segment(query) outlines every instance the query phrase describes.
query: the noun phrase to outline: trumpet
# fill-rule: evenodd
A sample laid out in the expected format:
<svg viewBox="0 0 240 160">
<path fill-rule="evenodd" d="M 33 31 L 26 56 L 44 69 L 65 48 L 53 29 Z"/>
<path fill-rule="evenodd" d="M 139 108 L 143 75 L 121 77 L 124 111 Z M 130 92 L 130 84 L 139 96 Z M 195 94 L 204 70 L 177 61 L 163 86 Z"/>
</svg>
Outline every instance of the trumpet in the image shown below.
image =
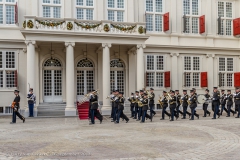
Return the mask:
<svg viewBox="0 0 240 160">
<path fill-rule="evenodd" d="M 109 97 L 108 95 L 106 99 L 110 99 L 112 95 L 109 95 Z"/>
</svg>

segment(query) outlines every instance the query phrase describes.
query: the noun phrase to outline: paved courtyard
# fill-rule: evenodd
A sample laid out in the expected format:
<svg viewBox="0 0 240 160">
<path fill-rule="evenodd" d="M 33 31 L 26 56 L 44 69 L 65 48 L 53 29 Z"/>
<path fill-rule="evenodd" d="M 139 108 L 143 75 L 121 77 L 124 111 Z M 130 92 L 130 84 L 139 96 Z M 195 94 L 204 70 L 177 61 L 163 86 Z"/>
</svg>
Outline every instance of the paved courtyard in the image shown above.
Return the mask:
<svg viewBox="0 0 240 160">
<path fill-rule="evenodd" d="M 24 124 L 18 118 L 17 124 L 9 125 L 10 117 L 0 117 L 0 159 L 19 159 L 23 160 L 42 159 L 68 159 L 72 160 L 81 159 L 133 159 L 157 159 L 161 160 L 174 159 L 178 160 L 185 159 L 224 159 L 236 160 L 240 158 L 240 120 L 233 117 L 228 118 L 224 115 L 220 119 L 212 120 L 211 117 L 196 119 L 195 121 L 183 120 L 182 119 L 172 122 L 167 119 L 164 121 L 160 121 L 160 111 L 154 118 L 153 122 L 148 121 L 142 124 L 131 119 L 129 123 L 121 122 L 118 124 L 111 123 L 109 119 L 105 117 L 101 125 L 97 120 L 95 125 L 89 125 L 88 121 L 81 121 L 77 118 L 39 118 L 27 119 Z"/>
</svg>

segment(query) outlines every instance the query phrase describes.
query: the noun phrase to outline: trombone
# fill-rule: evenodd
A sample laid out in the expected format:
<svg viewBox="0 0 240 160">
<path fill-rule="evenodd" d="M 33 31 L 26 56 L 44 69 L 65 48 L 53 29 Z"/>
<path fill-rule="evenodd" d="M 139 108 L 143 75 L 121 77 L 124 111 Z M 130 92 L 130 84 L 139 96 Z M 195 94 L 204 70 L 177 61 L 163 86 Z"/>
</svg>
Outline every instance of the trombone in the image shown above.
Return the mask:
<svg viewBox="0 0 240 160">
<path fill-rule="evenodd" d="M 95 90 L 97 91 L 94 91 L 84 95 L 85 97 L 89 97 L 91 93 L 92 94 L 96 94 L 97 93 L 98 94 L 100 90 Z"/>
</svg>

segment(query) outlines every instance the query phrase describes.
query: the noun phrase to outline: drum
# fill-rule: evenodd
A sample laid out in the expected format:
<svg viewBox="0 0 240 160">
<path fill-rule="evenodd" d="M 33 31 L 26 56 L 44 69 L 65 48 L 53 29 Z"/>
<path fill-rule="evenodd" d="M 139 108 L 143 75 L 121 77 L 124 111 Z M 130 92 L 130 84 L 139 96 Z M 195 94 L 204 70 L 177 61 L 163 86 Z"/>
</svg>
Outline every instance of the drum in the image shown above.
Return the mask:
<svg viewBox="0 0 240 160">
<path fill-rule="evenodd" d="M 206 98 L 203 94 L 199 94 L 197 98 L 198 103 L 203 104 L 206 102 Z"/>
</svg>

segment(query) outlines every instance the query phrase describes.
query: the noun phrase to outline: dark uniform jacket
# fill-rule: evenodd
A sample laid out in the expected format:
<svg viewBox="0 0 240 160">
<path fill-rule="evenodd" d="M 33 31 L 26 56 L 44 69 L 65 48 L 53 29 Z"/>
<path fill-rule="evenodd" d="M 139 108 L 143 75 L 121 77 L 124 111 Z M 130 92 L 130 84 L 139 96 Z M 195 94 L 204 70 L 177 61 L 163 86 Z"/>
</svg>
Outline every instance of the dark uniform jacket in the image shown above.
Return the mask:
<svg viewBox="0 0 240 160">
<path fill-rule="evenodd" d="M 133 96 L 131 97 L 127 100 L 131 103 L 130 106 L 133 107 L 135 106 L 135 97 Z"/>
<path fill-rule="evenodd" d="M 206 99 L 207 101 L 210 97 L 210 95 L 209 94 L 204 94 L 204 96 Z M 208 104 L 210 102 L 205 101 L 204 104 Z"/>
<path fill-rule="evenodd" d="M 98 96 L 96 95 L 91 95 L 90 100 L 91 105 L 91 109 L 98 109 Z"/>
<path fill-rule="evenodd" d="M 124 97 L 122 97 L 117 100 L 115 101 L 118 102 L 118 110 L 124 110 L 124 101 L 125 101 Z"/>
<path fill-rule="evenodd" d="M 228 106 L 232 106 L 233 104 L 233 95 L 232 94 L 228 94 L 227 97 L 226 101 L 227 99 L 227 104 Z"/>
<path fill-rule="evenodd" d="M 138 103 L 137 103 L 140 98 L 140 95 L 137 96 L 136 94 L 135 98 L 136 102 L 135 101 L 135 106 L 133 107 L 138 107 Z"/>
<path fill-rule="evenodd" d="M 14 100 L 15 103 L 16 101 L 15 105 L 18 109 L 20 106 L 19 101 L 20 103 L 20 96 L 18 95 L 17 94 Z"/>
<path fill-rule="evenodd" d="M 168 101 L 166 97 L 164 96 L 163 100 L 162 98 L 163 106 L 163 107 L 167 108 L 168 106 Z"/>
<path fill-rule="evenodd" d="M 226 95 L 227 94 L 222 94 L 221 99 L 221 105 L 225 105 L 226 103 L 226 97 L 225 99 Z"/>
<path fill-rule="evenodd" d="M 189 98 L 189 96 L 187 94 L 183 96 L 182 100 L 183 102 L 182 101 L 182 106 L 187 107 L 188 106 L 188 102 L 187 102 Z"/>
<path fill-rule="evenodd" d="M 153 105 L 154 103 L 155 94 L 153 93 L 151 93 L 152 97 L 150 98 L 149 99 L 149 105 Z"/>
<path fill-rule="evenodd" d="M 118 104 L 120 102 L 117 100 L 119 100 L 118 96 L 115 96 L 113 102 L 114 100 L 114 107 L 117 108 L 118 108 Z"/>
<path fill-rule="evenodd" d="M 236 105 L 240 105 L 240 92 L 236 93 L 236 96 L 234 96 L 234 101 Z"/>
<path fill-rule="evenodd" d="M 143 107 L 142 110 L 144 111 L 148 110 L 148 99 L 147 98 L 143 98 L 142 103 L 143 103 Z"/>
<path fill-rule="evenodd" d="M 213 95 L 213 99 L 212 104 L 215 105 L 220 105 L 220 93 L 218 92 L 214 92 Z"/>
<path fill-rule="evenodd" d="M 172 96 L 172 99 L 169 100 L 170 108 L 175 108 L 176 106 L 176 100 L 177 100 L 176 96 Z"/>
<path fill-rule="evenodd" d="M 194 95 L 193 95 L 189 98 L 190 100 L 188 101 L 192 102 L 190 104 L 190 108 L 196 108 L 197 106 L 197 97 L 195 93 Z"/>
<path fill-rule="evenodd" d="M 115 97 L 114 95 L 113 98 L 112 96 L 110 100 L 112 101 L 112 107 L 114 107 L 115 103 L 114 101 Z"/>
<path fill-rule="evenodd" d="M 178 106 L 182 105 L 180 103 L 181 95 L 179 94 L 175 96 L 177 97 L 176 98 L 177 106 Z"/>
</svg>

